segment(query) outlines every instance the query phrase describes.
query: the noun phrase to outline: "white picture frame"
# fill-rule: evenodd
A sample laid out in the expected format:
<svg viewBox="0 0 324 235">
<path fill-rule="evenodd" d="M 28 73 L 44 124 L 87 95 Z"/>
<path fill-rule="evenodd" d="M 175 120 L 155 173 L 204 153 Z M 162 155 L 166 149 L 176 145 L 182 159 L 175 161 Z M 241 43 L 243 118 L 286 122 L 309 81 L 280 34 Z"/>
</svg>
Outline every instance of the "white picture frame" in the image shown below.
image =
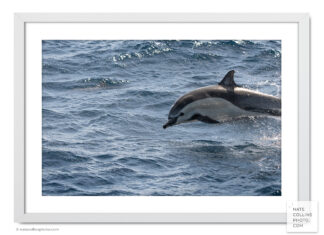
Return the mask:
<svg viewBox="0 0 324 235">
<path fill-rule="evenodd" d="M 62 13 L 16 13 L 15 18 L 15 90 L 15 128 L 14 132 L 15 140 L 14 160 L 15 174 L 15 207 L 14 216 L 15 222 L 24 223 L 286 223 L 286 217 L 285 213 L 201 213 L 26 213 L 26 185 L 25 175 L 26 157 L 26 108 L 26 82 L 25 78 L 26 66 L 25 48 L 26 32 L 26 24 L 31 23 L 171 23 L 279 23 L 293 23 L 298 25 L 298 150 L 298 193 L 298 200 L 307 201 L 311 199 L 310 190 L 310 74 L 310 45 L 309 14 L 251 14 L 187 13 Z"/>
</svg>

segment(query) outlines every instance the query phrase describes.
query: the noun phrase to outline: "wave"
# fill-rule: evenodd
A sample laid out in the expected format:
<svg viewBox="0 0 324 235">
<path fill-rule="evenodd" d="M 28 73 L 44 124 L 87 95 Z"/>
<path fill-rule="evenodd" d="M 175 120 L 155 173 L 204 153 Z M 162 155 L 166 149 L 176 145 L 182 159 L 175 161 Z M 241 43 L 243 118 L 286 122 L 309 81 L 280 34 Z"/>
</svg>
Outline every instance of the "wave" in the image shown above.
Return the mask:
<svg viewBox="0 0 324 235">
<path fill-rule="evenodd" d="M 58 196 L 71 195 L 82 194 L 82 196 L 84 192 L 81 191 L 75 187 L 71 186 L 67 186 L 67 185 L 56 182 L 44 183 L 44 179 L 43 181 L 42 188 L 43 186 L 42 195 L 45 196 L 49 196 L 53 195 Z"/>
<path fill-rule="evenodd" d="M 178 62 L 183 60 L 212 61 L 218 60 L 224 58 L 213 50 L 217 48 L 217 43 L 211 42 L 206 42 L 187 40 L 177 41 L 171 40 L 169 41 L 153 41 L 138 43 L 136 45 L 127 47 L 129 48 L 128 52 L 121 53 L 113 56 L 111 58 L 114 63 L 123 62 L 129 62 L 133 60 L 137 61 L 156 56 L 164 56 L 173 55 L 167 58 L 171 60 L 174 58 L 178 58 L 173 62 Z M 199 50 L 206 47 L 211 51 L 204 52 Z M 234 42 L 230 41 L 227 43 L 234 45 L 240 45 Z M 146 61 L 146 63 L 153 62 L 151 61 Z M 180 56 L 182 59 L 178 60 Z"/>
<path fill-rule="evenodd" d="M 210 61 L 219 60 L 223 58 L 223 56 L 218 55 L 215 53 L 210 53 L 212 52 L 206 53 L 201 53 L 198 52 L 194 53 L 190 56 L 191 58 L 192 59 L 200 61 L 202 60 L 205 61 Z"/>
<path fill-rule="evenodd" d="M 159 164 L 156 160 L 147 158 L 143 159 L 138 157 L 124 157 L 119 159 L 116 161 L 125 165 L 132 166 L 139 166 L 140 168 L 155 169 L 160 169 L 164 168 L 163 166 Z"/>
<path fill-rule="evenodd" d="M 43 168 L 50 167 L 62 167 L 66 165 L 66 164 L 77 163 L 85 162 L 89 161 L 89 158 L 81 156 L 80 156 L 69 151 L 52 150 L 48 150 L 43 148 L 42 155 L 43 163 L 42 161 L 43 167 Z"/>
<path fill-rule="evenodd" d="M 130 60 L 134 59 L 139 60 L 149 57 L 160 55 L 171 52 L 174 50 L 165 43 L 161 41 L 144 41 L 146 42 L 138 43 L 133 46 L 128 46 L 128 48 L 130 52 L 126 53 L 123 53 L 115 55 L 111 58 L 113 62 L 121 62 Z"/>
<path fill-rule="evenodd" d="M 137 194 L 136 194 L 130 191 L 122 190 L 110 190 L 106 192 L 98 192 L 90 193 L 91 196 L 130 196 L 139 195 Z"/>
<path fill-rule="evenodd" d="M 167 98 L 172 95 L 175 95 L 171 92 L 158 90 L 127 90 L 125 93 L 125 97 L 130 97 L 147 98 L 157 98 L 155 99 Z"/>
<path fill-rule="evenodd" d="M 83 190 L 88 190 L 89 186 L 89 185 L 104 186 L 114 185 L 114 180 L 108 178 L 107 180 L 105 177 L 104 177 L 97 174 L 93 175 L 87 174 L 86 175 L 81 173 L 75 173 L 71 174 L 73 176 L 73 180 L 70 180 L 71 183 L 76 186 L 85 189 Z"/>
<path fill-rule="evenodd" d="M 256 190 L 255 191 L 256 194 L 262 196 L 281 196 L 281 189 L 279 185 L 269 185 L 271 186 L 266 186 L 258 189 Z"/>
<path fill-rule="evenodd" d="M 245 63 L 259 62 L 261 64 L 260 62 L 265 60 L 269 60 L 269 58 L 272 63 L 275 61 L 281 62 L 281 51 L 274 49 L 264 49 L 259 52 L 253 55 L 249 56 L 248 56 L 242 61 Z"/>
<path fill-rule="evenodd" d="M 218 49 L 223 47 L 242 48 L 250 46 L 250 47 L 254 46 L 259 45 L 259 41 L 243 40 L 217 40 L 213 41 L 207 40 L 181 40 L 178 46 L 183 47 L 187 47 L 197 49 Z"/>
<path fill-rule="evenodd" d="M 66 74 L 74 72 L 73 70 L 66 66 L 59 66 L 61 65 L 56 63 L 50 62 L 43 62 L 42 67 L 42 74 L 45 75 L 51 75 L 62 74 Z"/>
<path fill-rule="evenodd" d="M 72 81 L 60 82 L 43 82 L 43 88 L 47 89 L 62 90 L 80 89 L 95 88 L 109 88 L 120 87 L 130 82 L 127 80 L 118 80 L 110 78 L 104 78 L 98 77 L 100 78 L 89 78 Z"/>
<path fill-rule="evenodd" d="M 102 161 L 111 160 L 117 156 L 110 154 L 102 154 L 100 155 L 96 155 L 91 158 L 95 158 L 97 160 Z"/>
<path fill-rule="evenodd" d="M 67 118 L 66 114 L 58 112 L 59 111 L 55 111 L 43 108 L 42 111 L 42 117 L 47 119 L 51 119 L 58 120 Z"/>
<path fill-rule="evenodd" d="M 98 116 L 105 113 L 104 112 L 103 110 L 93 109 L 83 109 L 85 110 L 77 111 L 71 111 L 71 115 L 72 114 L 79 117 L 86 118 L 93 118 Z"/>
</svg>

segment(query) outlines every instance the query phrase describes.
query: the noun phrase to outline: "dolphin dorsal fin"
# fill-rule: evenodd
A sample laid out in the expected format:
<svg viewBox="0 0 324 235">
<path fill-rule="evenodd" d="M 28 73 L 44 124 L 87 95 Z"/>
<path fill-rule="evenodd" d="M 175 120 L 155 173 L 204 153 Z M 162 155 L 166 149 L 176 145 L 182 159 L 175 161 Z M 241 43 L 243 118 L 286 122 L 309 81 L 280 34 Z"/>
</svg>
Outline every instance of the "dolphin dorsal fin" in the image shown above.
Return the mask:
<svg viewBox="0 0 324 235">
<path fill-rule="evenodd" d="M 235 71 L 233 70 L 232 70 L 227 73 L 219 84 L 220 85 L 226 86 L 229 87 L 236 87 L 237 85 L 234 80 L 234 75 Z"/>
</svg>

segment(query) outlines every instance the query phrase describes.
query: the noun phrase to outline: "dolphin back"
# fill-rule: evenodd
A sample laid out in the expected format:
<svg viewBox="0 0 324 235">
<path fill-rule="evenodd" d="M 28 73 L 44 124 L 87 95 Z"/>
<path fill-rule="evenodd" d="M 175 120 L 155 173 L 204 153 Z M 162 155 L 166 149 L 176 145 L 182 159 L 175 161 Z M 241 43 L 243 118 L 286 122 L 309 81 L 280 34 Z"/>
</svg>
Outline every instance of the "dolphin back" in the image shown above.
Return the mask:
<svg viewBox="0 0 324 235">
<path fill-rule="evenodd" d="M 243 88 L 238 87 L 234 89 L 235 97 L 235 99 L 234 104 L 239 107 L 245 110 L 257 112 L 261 113 L 265 113 L 271 115 L 277 116 L 281 116 L 281 99 L 277 97 L 259 92 Z"/>
</svg>

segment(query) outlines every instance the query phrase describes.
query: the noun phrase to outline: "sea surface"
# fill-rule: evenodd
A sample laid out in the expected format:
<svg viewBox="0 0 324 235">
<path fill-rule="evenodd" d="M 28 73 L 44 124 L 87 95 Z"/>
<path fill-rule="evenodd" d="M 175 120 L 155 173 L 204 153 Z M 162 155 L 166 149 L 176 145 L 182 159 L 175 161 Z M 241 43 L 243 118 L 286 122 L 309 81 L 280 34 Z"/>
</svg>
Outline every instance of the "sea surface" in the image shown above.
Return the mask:
<svg viewBox="0 0 324 235">
<path fill-rule="evenodd" d="M 244 87 L 280 97 L 281 93 L 281 41 L 259 41 L 233 40 L 199 41 L 191 40 L 145 41 L 126 40 L 110 41 L 44 40 L 42 44 L 42 194 L 48 196 L 70 195 L 103 196 L 201 196 L 281 196 L 281 117 L 248 118 L 220 124 L 209 124 L 198 122 L 182 124 L 165 130 L 161 127 L 167 120 L 168 113 L 173 103 L 183 94 L 200 87 L 217 84 L 229 70 L 235 69 L 235 82 Z"/>
</svg>

